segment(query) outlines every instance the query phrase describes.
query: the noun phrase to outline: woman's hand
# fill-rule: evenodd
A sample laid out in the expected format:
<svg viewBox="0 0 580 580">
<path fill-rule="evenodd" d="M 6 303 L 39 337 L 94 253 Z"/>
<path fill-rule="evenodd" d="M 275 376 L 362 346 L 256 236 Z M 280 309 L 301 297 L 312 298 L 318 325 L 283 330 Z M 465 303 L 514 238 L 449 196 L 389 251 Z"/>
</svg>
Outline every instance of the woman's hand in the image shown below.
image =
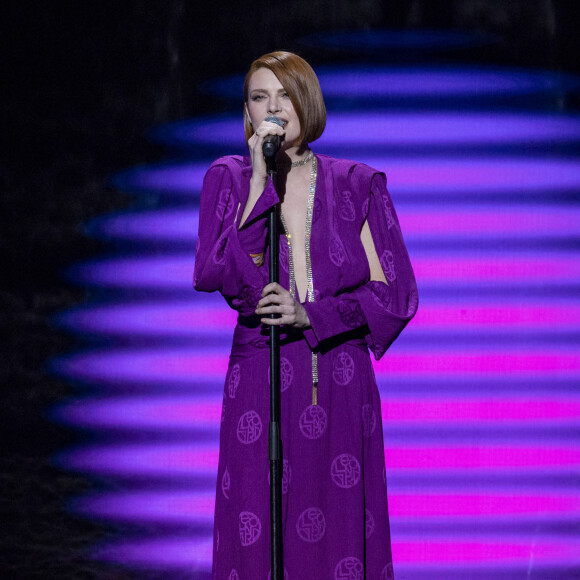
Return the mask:
<svg viewBox="0 0 580 580">
<path fill-rule="evenodd" d="M 248 145 L 250 152 L 252 164 L 252 180 L 265 182 L 267 175 L 266 163 L 263 154 L 262 147 L 265 137 L 269 135 L 277 135 L 282 139 L 285 134 L 285 129 L 275 123 L 265 121 L 262 121 L 248 141 Z"/>
<path fill-rule="evenodd" d="M 252 176 L 250 180 L 250 188 L 249 195 L 240 220 L 240 227 L 242 227 L 265 188 L 267 181 L 267 168 L 262 149 L 264 138 L 268 135 L 278 135 L 282 138 L 285 133 L 284 129 L 278 125 L 270 122 L 262 121 L 254 133 L 248 141 L 251 158 L 252 168 Z"/>
<path fill-rule="evenodd" d="M 285 325 L 297 328 L 306 328 L 310 326 L 310 322 L 306 311 L 302 305 L 284 288 L 277 283 L 271 283 L 264 287 L 261 300 L 258 302 L 256 312 L 259 316 L 275 313 L 280 314 L 280 317 L 274 319 L 267 317 L 261 319 L 262 323 L 268 325 Z"/>
</svg>

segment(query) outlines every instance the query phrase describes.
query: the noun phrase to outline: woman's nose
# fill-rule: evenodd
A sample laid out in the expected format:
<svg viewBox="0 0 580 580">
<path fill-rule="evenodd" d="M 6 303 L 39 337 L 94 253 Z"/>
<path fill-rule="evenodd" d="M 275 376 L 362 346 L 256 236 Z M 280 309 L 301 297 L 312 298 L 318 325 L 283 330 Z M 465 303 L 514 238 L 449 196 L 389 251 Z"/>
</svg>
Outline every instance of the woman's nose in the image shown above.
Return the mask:
<svg viewBox="0 0 580 580">
<path fill-rule="evenodd" d="M 268 112 L 271 113 L 275 113 L 280 111 L 279 101 L 278 98 L 271 98 L 269 102 L 269 108 Z"/>
</svg>

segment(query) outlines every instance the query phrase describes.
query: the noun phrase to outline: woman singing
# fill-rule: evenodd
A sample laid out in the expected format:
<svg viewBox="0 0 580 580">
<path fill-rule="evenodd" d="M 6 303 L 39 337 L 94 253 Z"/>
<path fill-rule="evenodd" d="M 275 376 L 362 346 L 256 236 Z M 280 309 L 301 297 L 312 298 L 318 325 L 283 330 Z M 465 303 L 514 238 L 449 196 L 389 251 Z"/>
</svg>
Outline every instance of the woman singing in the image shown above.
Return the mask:
<svg viewBox="0 0 580 580">
<path fill-rule="evenodd" d="M 268 580 L 270 565 L 268 427 L 269 417 L 269 374 L 268 325 L 281 325 L 281 410 L 283 453 L 283 536 L 285 579 L 294 580 L 328 579 L 379 580 L 393 579 L 380 399 L 368 350 L 379 360 L 416 312 L 418 301 L 416 283 L 383 173 L 360 163 L 316 154 L 309 147 L 325 130 L 326 111 L 318 80 L 312 68 L 298 55 L 276 51 L 253 61 L 244 83 L 244 128 L 250 156 L 226 156 L 214 162 L 205 176 L 201 197 L 199 236 L 194 276 L 196 290 L 219 291 L 239 314 L 224 389 L 214 529 L 213 578 L 220 580 Z M 266 236 L 268 209 L 281 200 L 280 284 L 268 284 Z M 276 185 L 268 179 L 261 145 L 266 135 L 280 135 L 282 144 L 276 159 L 278 170 Z M 283 126 L 264 120 L 271 115 L 280 118 Z M 280 318 L 270 319 L 269 313 L 280 313 Z"/>
</svg>

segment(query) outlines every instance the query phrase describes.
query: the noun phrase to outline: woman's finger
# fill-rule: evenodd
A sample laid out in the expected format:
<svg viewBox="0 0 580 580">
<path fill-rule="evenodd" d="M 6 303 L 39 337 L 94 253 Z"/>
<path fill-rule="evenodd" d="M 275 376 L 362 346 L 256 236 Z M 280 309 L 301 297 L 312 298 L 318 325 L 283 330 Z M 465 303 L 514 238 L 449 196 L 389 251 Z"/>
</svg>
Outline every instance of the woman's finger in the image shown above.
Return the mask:
<svg viewBox="0 0 580 580">
<path fill-rule="evenodd" d="M 262 298 L 272 293 L 280 295 L 290 295 L 290 293 L 278 283 L 274 282 L 265 286 L 262 291 Z"/>
</svg>

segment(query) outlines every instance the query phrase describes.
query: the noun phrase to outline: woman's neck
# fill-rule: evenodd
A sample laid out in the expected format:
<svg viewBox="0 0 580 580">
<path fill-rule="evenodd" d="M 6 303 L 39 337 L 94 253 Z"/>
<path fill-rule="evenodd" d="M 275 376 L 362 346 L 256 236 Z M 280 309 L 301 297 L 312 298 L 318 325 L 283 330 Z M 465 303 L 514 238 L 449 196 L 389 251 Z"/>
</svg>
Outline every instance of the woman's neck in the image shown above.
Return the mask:
<svg viewBox="0 0 580 580">
<path fill-rule="evenodd" d="M 295 167 L 302 162 L 306 162 L 312 153 L 307 144 L 297 147 L 291 147 L 280 151 L 276 158 L 277 165 L 281 168 L 287 166 L 289 171 L 293 166 Z"/>
</svg>

